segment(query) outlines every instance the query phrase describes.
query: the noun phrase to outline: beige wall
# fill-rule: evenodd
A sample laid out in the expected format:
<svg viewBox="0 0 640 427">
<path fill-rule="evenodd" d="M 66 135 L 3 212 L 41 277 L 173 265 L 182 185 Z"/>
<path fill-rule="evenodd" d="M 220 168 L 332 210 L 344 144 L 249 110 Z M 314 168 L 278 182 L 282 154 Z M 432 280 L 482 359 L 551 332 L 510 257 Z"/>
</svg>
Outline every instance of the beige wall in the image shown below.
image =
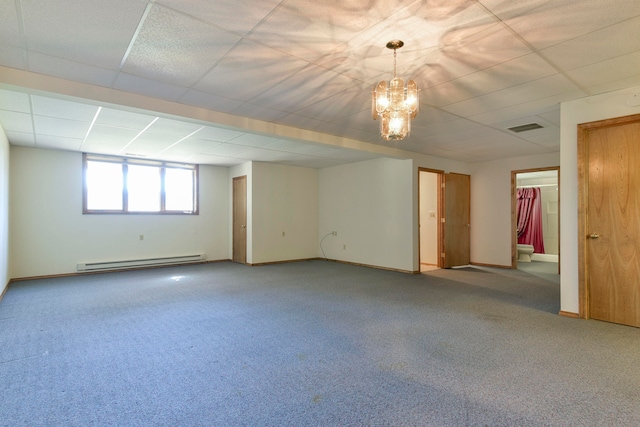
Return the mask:
<svg viewBox="0 0 640 427">
<path fill-rule="evenodd" d="M 82 154 L 78 153 L 12 146 L 10 151 L 11 169 L 11 189 L 10 206 L 11 228 L 10 260 L 13 278 L 70 273 L 76 272 L 77 263 L 84 262 L 111 261 L 204 253 L 209 260 L 228 259 L 229 212 L 228 207 L 228 168 L 205 166 L 200 167 L 200 214 L 195 216 L 177 215 L 82 215 Z M 144 240 L 138 238 L 142 233 Z"/>
<path fill-rule="evenodd" d="M 629 105 L 627 101 L 632 94 L 640 93 L 640 86 L 564 103 L 561 106 L 561 160 L 560 181 L 561 213 L 560 211 L 561 231 L 560 239 L 561 243 L 560 257 L 561 267 L 561 310 L 577 314 L 579 310 L 578 279 L 578 224 L 577 220 L 578 212 L 578 181 L 577 158 L 577 124 L 636 114 L 640 114 L 640 106 Z"/>
</svg>

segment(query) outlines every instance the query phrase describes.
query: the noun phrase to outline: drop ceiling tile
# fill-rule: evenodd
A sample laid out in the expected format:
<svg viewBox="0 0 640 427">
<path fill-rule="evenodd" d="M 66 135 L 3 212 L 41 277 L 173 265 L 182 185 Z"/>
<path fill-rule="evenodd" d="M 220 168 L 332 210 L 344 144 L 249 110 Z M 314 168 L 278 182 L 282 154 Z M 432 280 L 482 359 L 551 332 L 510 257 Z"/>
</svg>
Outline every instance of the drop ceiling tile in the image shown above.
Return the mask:
<svg viewBox="0 0 640 427">
<path fill-rule="evenodd" d="M 106 150 L 105 153 L 117 153 L 139 134 L 139 130 L 95 124 L 92 128 L 90 132 L 86 137 L 82 149 L 89 152 L 100 153 Z"/>
<path fill-rule="evenodd" d="M 14 111 L 0 110 L 0 124 L 2 124 L 2 128 L 5 132 L 9 131 L 25 133 L 33 133 L 33 125 L 31 115 L 27 113 L 15 112 Z"/>
<path fill-rule="evenodd" d="M 31 50 L 57 57 L 110 69 L 117 69 L 127 49 L 131 37 L 134 33 L 145 9 L 145 3 L 140 1 L 116 0 L 105 2 L 78 0 L 64 0 L 66 1 L 37 2 L 33 1 L 21 2 L 24 24 L 28 45 Z"/>
<path fill-rule="evenodd" d="M 555 64 L 564 70 L 570 70 L 637 51 L 639 47 L 640 33 L 640 17 L 636 17 L 615 25 L 608 27 L 542 50 L 541 54 L 548 58 Z"/>
<path fill-rule="evenodd" d="M 235 138 L 241 137 L 245 133 L 238 131 L 229 129 L 221 127 L 209 126 L 205 126 L 204 129 L 200 130 L 197 135 L 197 138 L 202 139 L 219 142 L 226 142 L 231 140 Z"/>
<path fill-rule="evenodd" d="M 634 76 L 611 82 L 610 82 L 596 86 L 589 87 L 589 94 L 600 94 L 604 93 L 618 90 L 627 89 L 631 87 L 640 86 L 640 74 Z"/>
<path fill-rule="evenodd" d="M 206 151 L 206 154 L 209 154 L 218 156 L 229 157 L 233 157 L 242 152 L 252 149 L 251 147 L 241 146 L 227 143 L 217 145 Z"/>
<path fill-rule="evenodd" d="M 576 89 L 575 85 L 562 75 L 557 74 L 552 76 L 547 77 L 477 97 L 445 106 L 442 109 L 456 115 L 467 117 L 505 108 L 573 91 Z"/>
<path fill-rule="evenodd" d="M 640 50 L 633 53 L 610 59 L 568 71 L 566 74 L 580 85 L 584 87 L 588 88 L 628 78 L 640 74 Z"/>
<path fill-rule="evenodd" d="M 640 2 L 633 0 L 617 0 L 604 3 L 600 0 L 565 0 L 559 1 L 537 0 L 507 1 L 503 0 L 482 0 L 483 4 L 500 18 L 511 28 L 537 49 L 542 49 L 623 21 L 631 17 L 640 15 Z"/>
<path fill-rule="evenodd" d="M 38 116 L 34 116 L 34 120 L 35 130 L 37 135 L 51 136 L 55 136 L 76 139 L 84 139 L 89 129 L 90 122 L 63 119 L 54 117 Z M 40 139 L 38 136 L 38 143 Z"/>
<path fill-rule="evenodd" d="M 434 106 L 444 106 L 525 83 L 556 74 L 556 70 L 536 54 L 529 54 L 470 74 L 442 84 L 426 88 L 420 92 L 421 102 Z"/>
<path fill-rule="evenodd" d="M 294 113 L 298 110 L 319 101 L 348 90 L 357 84 L 352 79 L 317 66 L 311 65 L 288 79 L 287 81 L 272 88 L 259 95 L 252 100 L 252 103 L 279 110 Z M 293 86 L 296 90 L 291 90 Z"/>
<path fill-rule="evenodd" d="M 178 142 L 180 138 L 174 135 L 147 131 L 137 136 L 123 151 L 125 152 L 148 155 L 152 155 L 161 152 L 171 146 Z"/>
<path fill-rule="evenodd" d="M 268 122 L 280 122 L 282 118 L 286 116 L 289 113 L 265 106 L 258 105 L 251 103 L 245 103 L 234 109 L 231 113 L 235 115 Z"/>
<path fill-rule="evenodd" d="M 229 167 L 245 163 L 248 161 L 244 159 L 239 159 L 231 157 L 221 156 L 212 155 L 212 154 L 199 153 L 190 157 L 189 160 L 190 163 L 211 165 L 223 167 Z"/>
<path fill-rule="evenodd" d="M 193 154 L 208 152 L 223 143 L 213 141 L 195 138 L 189 138 L 169 147 L 160 153 L 164 155 L 171 155 L 175 154 L 180 155 L 195 155 Z"/>
<path fill-rule="evenodd" d="M 210 0 L 193 0 L 186 2 L 183 0 L 161 0 L 156 2 L 182 12 L 205 22 L 215 25 L 228 31 L 244 35 L 248 33 L 277 7 L 281 2 L 281 0 L 244 0 L 241 2 L 216 2 L 214 6 Z"/>
<path fill-rule="evenodd" d="M 270 137 L 256 134 L 246 133 L 229 140 L 228 143 L 251 147 L 262 147 L 278 140 L 277 138 Z"/>
<path fill-rule="evenodd" d="M 150 133 L 166 136 L 174 139 L 178 139 L 186 137 L 204 128 L 202 125 L 160 117 L 159 119 L 154 122 L 146 131 Z"/>
<path fill-rule="evenodd" d="M 61 118 L 69 120 L 92 122 L 98 110 L 97 106 L 71 101 L 36 95 L 31 95 L 32 107 L 34 115 Z"/>
<path fill-rule="evenodd" d="M 210 110 L 228 113 L 241 106 L 245 103 L 245 102 L 223 97 L 205 92 L 190 89 L 180 97 L 179 102 L 189 105 L 205 108 Z"/>
<path fill-rule="evenodd" d="M 178 101 L 186 93 L 187 89 L 183 87 L 160 81 L 125 73 L 119 73 L 113 85 L 113 88 L 128 92 L 136 93 L 156 98 L 174 101 Z"/>
<path fill-rule="evenodd" d="M 29 70 L 36 73 L 57 77 L 68 80 L 106 87 L 111 87 L 117 75 L 117 71 L 86 64 L 31 51 L 29 54 Z"/>
<path fill-rule="evenodd" d="M 54 149 L 58 150 L 77 151 L 79 150 L 82 144 L 82 139 L 62 137 L 58 136 L 45 135 L 43 136 L 38 136 L 37 141 L 37 146 L 40 148 Z"/>
<path fill-rule="evenodd" d="M 191 86 L 206 74 L 209 69 L 228 51 L 240 40 L 239 36 L 216 28 L 190 17 L 158 5 L 154 5 L 147 17 L 133 45 L 122 69 L 125 72 L 149 79 L 182 86 Z"/>
<path fill-rule="evenodd" d="M 36 147 L 35 141 L 35 137 L 33 133 L 25 133 L 21 132 L 5 131 L 6 134 L 9 141 L 10 145 L 15 145 L 32 147 Z"/>
<path fill-rule="evenodd" d="M 244 40 L 237 45 L 220 60 L 213 69 L 202 78 L 194 87 L 199 90 L 237 100 L 247 101 L 286 80 L 296 73 L 304 69 L 309 63 L 295 57 L 248 40 Z"/>
<path fill-rule="evenodd" d="M 0 2 L 0 39 L 4 45 L 10 45 L 16 47 L 20 47 L 23 45 L 23 41 L 20 35 L 19 15 L 16 6 L 17 3 L 13 1 Z"/>
<path fill-rule="evenodd" d="M 0 64 L 9 67 L 19 69 L 27 69 L 27 56 L 26 52 L 22 49 L 17 47 L 0 44 Z"/>
<path fill-rule="evenodd" d="M 0 110 L 3 110 L 16 112 L 31 113 L 31 108 L 30 104 L 29 95 L 25 93 L 1 89 L 0 90 Z"/>
<path fill-rule="evenodd" d="M 357 33 L 370 27 L 386 17 L 372 14 L 369 9 L 370 5 L 365 3 L 352 2 L 319 2 L 312 0 L 291 0 L 283 3 L 263 20 L 251 35 L 252 39 L 260 42 L 272 48 L 309 61 L 313 61 L 336 49 L 339 45 L 348 41 Z M 319 17 L 330 17 L 330 19 L 319 19 Z"/>
<path fill-rule="evenodd" d="M 141 131 L 151 124 L 156 117 L 144 114 L 111 108 L 102 107 L 95 122 L 96 125 L 103 125 L 106 127 L 111 127 L 128 129 L 136 131 L 134 135 Z"/>
</svg>

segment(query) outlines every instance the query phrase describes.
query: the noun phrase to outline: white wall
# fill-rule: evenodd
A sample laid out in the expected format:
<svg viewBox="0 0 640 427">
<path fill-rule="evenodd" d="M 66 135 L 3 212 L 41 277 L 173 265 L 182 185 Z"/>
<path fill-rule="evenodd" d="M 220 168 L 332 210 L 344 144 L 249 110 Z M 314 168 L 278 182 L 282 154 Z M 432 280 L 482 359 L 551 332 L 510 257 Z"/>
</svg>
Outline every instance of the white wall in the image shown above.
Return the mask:
<svg viewBox="0 0 640 427">
<path fill-rule="evenodd" d="M 322 169 L 319 172 L 319 226 L 318 235 L 320 239 L 332 231 L 337 231 L 339 235 L 326 237 L 323 242 L 323 247 L 326 258 L 407 271 L 414 271 L 418 270 L 417 247 L 417 172 L 413 160 L 398 160 L 384 158 Z"/>
<path fill-rule="evenodd" d="M 3 293 L 9 281 L 11 272 L 9 266 L 9 180 L 10 152 L 8 140 L 0 123 L 0 295 Z"/>
<path fill-rule="evenodd" d="M 471 262 L 475 263 L 505 267 L 511 267 L 512 230 L 511 207 L 511 171 L 547 167 L 560 165 L 560 153 L 552 153 L 541 155 L 522 157 L 472 164 L 471 187 Z"/>
<path fill-rule="evenodd" d="M 12 237 L 10 245 L 10 260 L 13 278 L 70 273 L 75 272 L 77 263 L 202 253 L 210 260 L 228 259 L 229 223 L 229 201 L 228 169 L 201 165 L 199 174 L 200 214 L 195 216 L 171 215 L 82 215 L 82 154 L 77 153 L 12 146 L 10 150 L 11 171 L 10 176 L 10 208 Z M 144 240 L 138 238 L 142 233 Z"/>
<path fill-rule="evenodd" d="M 260 263 L 311 258 L 318 257 L 318 171 L 314 169 L 254 162 L 252 180 L 252 260 L 253 264 Z"/>
<path fill-rule="evenodd" d="M 630 95 L 640 93 L 640 86 L 564 103 L 561 106 L 561 149 L 560 194 L 561 248 L 560 252 L 561 272 L 561 310 L 567 312 L 578 313 L 579 309 L 578 280 L 578 224 L 577 220 L 578 212 L 578 181 L 577 158 L 577 124 L 636 114 L 640 114 L 640 106 L 628 106 L 627 101 Z"/>
</svg>

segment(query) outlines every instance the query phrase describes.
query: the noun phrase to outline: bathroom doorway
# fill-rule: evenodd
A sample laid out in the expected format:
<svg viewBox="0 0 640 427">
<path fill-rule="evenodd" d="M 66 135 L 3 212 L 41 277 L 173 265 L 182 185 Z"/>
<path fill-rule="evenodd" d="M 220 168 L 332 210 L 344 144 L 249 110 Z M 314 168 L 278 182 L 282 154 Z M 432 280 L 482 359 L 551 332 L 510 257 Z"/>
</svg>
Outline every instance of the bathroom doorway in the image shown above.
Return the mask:
<svg viewBox="0 0 640 427">
<path fill-rule="evenodd" d="M 560 237 L 559 228 L 559 210 L 560 206 L 559 189 L 559 167 L 546 168 L 512 171 L 512 268 L 517 268 L 535 274 L 540 273 L 554 279 L 559 272 Z"/>
</svg>

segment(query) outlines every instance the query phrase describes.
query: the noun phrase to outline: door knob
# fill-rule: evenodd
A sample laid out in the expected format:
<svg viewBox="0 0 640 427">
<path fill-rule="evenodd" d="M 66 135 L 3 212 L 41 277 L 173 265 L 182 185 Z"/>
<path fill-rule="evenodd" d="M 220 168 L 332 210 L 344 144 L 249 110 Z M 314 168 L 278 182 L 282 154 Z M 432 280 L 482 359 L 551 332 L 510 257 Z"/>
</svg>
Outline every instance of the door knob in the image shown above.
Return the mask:
<svg viewBox="0 0 640 427">
<path fill-rule="evenodd" d="M 242 224 L 244 225 L 241 225 L 241 228 L 244 228 L 242 229 L 246 228 L 246 225 Z"/>
<path fill-rule="evenodd" d="M 588 237 L 592 239 L 597 239 L 599 236 L 599 234 L 593 233 L 588 236 Z"/>
</svg>

